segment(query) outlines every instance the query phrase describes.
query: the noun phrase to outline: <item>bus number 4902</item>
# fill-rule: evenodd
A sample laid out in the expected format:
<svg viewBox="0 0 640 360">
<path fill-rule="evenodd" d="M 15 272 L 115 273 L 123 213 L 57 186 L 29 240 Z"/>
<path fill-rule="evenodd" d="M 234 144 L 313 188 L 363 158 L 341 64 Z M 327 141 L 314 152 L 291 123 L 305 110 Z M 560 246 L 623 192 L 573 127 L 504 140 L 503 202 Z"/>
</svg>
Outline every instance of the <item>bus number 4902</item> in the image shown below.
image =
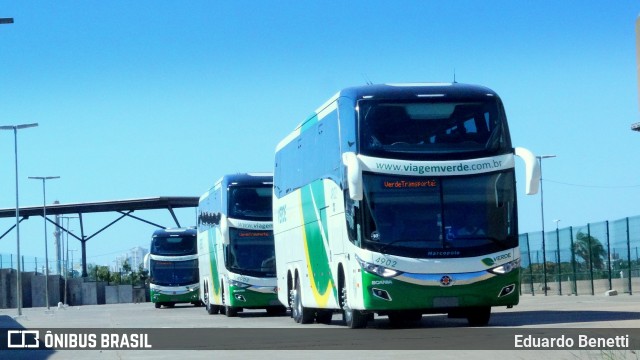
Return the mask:
<svg viewBox="0 0 640 360">
<path fill-rule="evenodd" d="M 397 261 L 396 260 L 392 260 L 384 257 L 378 257 L 380 258 L 376 258 L 375 263 L 378 264 L 389 267 L 395 267 L 397 263 Z"/>
</svg>

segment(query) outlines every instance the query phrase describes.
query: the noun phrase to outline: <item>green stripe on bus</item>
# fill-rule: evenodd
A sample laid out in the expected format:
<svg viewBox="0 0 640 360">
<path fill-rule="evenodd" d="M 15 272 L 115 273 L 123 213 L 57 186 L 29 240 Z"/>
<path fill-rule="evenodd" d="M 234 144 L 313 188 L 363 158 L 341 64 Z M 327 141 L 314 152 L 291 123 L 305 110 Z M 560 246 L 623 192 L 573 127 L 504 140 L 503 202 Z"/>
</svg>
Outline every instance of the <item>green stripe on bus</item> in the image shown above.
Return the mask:
<svg viewBox="0 0 640 360">
<path fill-rule="evenodd" d="M 220 302 L 220 284 L 218 270 L 217 261 L 218 263 L 216 248 L 214 238 L 216 235 L 215 231 L 209 230 L 207 231 L 209 246 L 209 257 L 210 261 L 209 263 L 211 270 L 212 277 L 211 281 L 213 282 L 212 286 L 216 302 Z"/>
<path fill-rule="evenodd" d="M 329 260 L 322 234 L 322 230 L 327 235 L 326 219 L 319 219 L 317 215 L 324 206 L 324 188 L 321 180 L 310 185 L 301 188 L 302 213 L 304 225 L 306 248 L 309 268 L 308 272 L 312 276 L 314 295 L 317 301 L 322 298 L 325 303 L 320 305 L 326 305 L 326 301 L 329 295 L 328 292 L 332 291 L 335 299 L 336 293 L 329 264 Z"/>
</svg>

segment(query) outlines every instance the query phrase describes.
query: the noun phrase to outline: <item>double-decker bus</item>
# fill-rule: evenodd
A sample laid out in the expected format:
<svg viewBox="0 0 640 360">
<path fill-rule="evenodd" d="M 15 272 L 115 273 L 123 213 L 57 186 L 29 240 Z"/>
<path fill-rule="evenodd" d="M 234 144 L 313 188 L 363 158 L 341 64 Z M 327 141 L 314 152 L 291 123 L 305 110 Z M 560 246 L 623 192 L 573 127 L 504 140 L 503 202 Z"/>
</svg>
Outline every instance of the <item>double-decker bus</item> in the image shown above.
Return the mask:
<svg viewBox="0 0 640 360">
<path fill-rule="evenodd" d="M 177 303 L 190 303 L 200 306 L 199 295 L 198 264 L 196 242 L 196 228 L 176 228 L 156 230 L 153 234 L 150 246 L 150 252 L 145 262 L 149 268 L 150 298 L 157 308 L 163 306 L 172 307 Z"/>
<path fill-rule="evenodd" d="M 207 192 L 200 197 L 198 211 L 198 247 L 201 299 L 209 314 L 223 313 L 230 317 L 235 316 L 244 309 L 266 309 L 269 314 L 275 314 L 287 311 L 277 299 L 275 257 L 272 226 L 272 194 L 273 178 L 272 174 L 255 173 L 225 175 Z"/>
<path fill-rule="evenodd" d="M 374 314 L 387 315 L 392 324 L 418 320 L 426 313 L 446 313 L 451 317 L 467 318 L 470 325 L 480 326 L 488 324 L 492 306 L 511 307 L 519 302 L 520 264 L 514 154 L 522 157 L 526 166 L 528 194 L 537 193 L 539 170 L 534 154 L 525 149 L 512 147 L 504 108 L 498 94 L 485 87 L 455 83 L 439 84 L 410 84 L 369 85 L 342 90 L 326 102 L 277 145 L 275 157 L 274 188 L 274 231 L 277 266 L 278 300 L 290 307 L 295 321 L 301 323 L 330 323 L 334 311 L 342 310 L 344 322 L 351 328 L 364 327 Z"/>
</svg>

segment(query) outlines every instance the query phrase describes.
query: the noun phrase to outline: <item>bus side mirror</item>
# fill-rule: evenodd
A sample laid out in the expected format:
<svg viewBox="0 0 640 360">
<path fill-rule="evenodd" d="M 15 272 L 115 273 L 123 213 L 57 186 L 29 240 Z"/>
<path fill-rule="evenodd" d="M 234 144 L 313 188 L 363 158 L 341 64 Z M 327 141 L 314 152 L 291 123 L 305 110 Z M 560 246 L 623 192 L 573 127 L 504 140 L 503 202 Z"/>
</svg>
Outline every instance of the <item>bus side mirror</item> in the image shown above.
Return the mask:
<svg viewBox="0 0 640 360">
<path fill-rule="evenodd" d="M 532 152 L 527 149 L 519 147 L 515 147 L 515 155 L 523 159 L 525 163 L 526 189 L 526 195 L 532 195 L 537 194 L 541 177 L 539 164 L 535 156 Z"/>
<path fill-rule="evenodd" d="M 342 159 L 343 163 L 346 167 L 347 171 L 346 177 L 347 183 L 349 190 L 349 196 L 351 200 L 357 201 L 362 200 L 363 196 L 362 177 L 362 171 L 360 162 L 355 153 L 351 152 L 347 152 L 342 155 Z"/>
<path fill-rule="evenodd" d="M 228 221 L 226 216 L 222 215 L 220 221 L 220 231 L 224 245 L 229 245 L 229 228 Z"/>
</svg>

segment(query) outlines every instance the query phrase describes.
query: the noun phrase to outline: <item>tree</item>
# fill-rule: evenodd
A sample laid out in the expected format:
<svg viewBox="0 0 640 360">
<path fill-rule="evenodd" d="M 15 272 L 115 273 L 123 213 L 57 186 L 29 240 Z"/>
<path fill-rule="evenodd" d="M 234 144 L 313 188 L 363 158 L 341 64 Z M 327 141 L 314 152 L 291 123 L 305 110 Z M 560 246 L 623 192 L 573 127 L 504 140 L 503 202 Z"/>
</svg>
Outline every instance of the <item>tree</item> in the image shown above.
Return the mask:
<svg viewBox="0 0 640 360">
<path fill-rule="evenodd" d="M 132 284 L 137 285 L 135 284 L 143 285 L 145 284 L 148 277 L 148 270 L 144 270 L 143 264 L 139 264 L 138 269 L 137 271 L 132 273 Z"/>
<path fill-rule="evenodd" d="M 88 276 L 90 280 L 97 281 L 109 281 L 110 279 L 110 272 L 108 266 L 104 266 L 92 264 L 88 264 Z"/>
<path fill-rule="evenodd" d="M 604 269 L 604 261 L 606 257 L 606 252 L 601 242 L 596 238 L 581 232 L 578 232 L 576 236 L 576 240 L 573 245 L 573 251 L 576 256 L 582 258 L 588 269 L 593 264 L 593 269 Z"/>
<path fill-rule="evenodd" d="M 122 264 L 122 271 L 124 275 L 125 275 L 129 274 L 132 270 L 131 266 L 129 263 L 128 259 L 125 259 L 123 263 Z"/>
<path fill-rule="evenodd" d="M 113 272 L 111 274 L 109 282 L 113 284 L 118 284 L 118 285 L 122 283 L 122 276 L 121 272 Z"/>
</svg>

